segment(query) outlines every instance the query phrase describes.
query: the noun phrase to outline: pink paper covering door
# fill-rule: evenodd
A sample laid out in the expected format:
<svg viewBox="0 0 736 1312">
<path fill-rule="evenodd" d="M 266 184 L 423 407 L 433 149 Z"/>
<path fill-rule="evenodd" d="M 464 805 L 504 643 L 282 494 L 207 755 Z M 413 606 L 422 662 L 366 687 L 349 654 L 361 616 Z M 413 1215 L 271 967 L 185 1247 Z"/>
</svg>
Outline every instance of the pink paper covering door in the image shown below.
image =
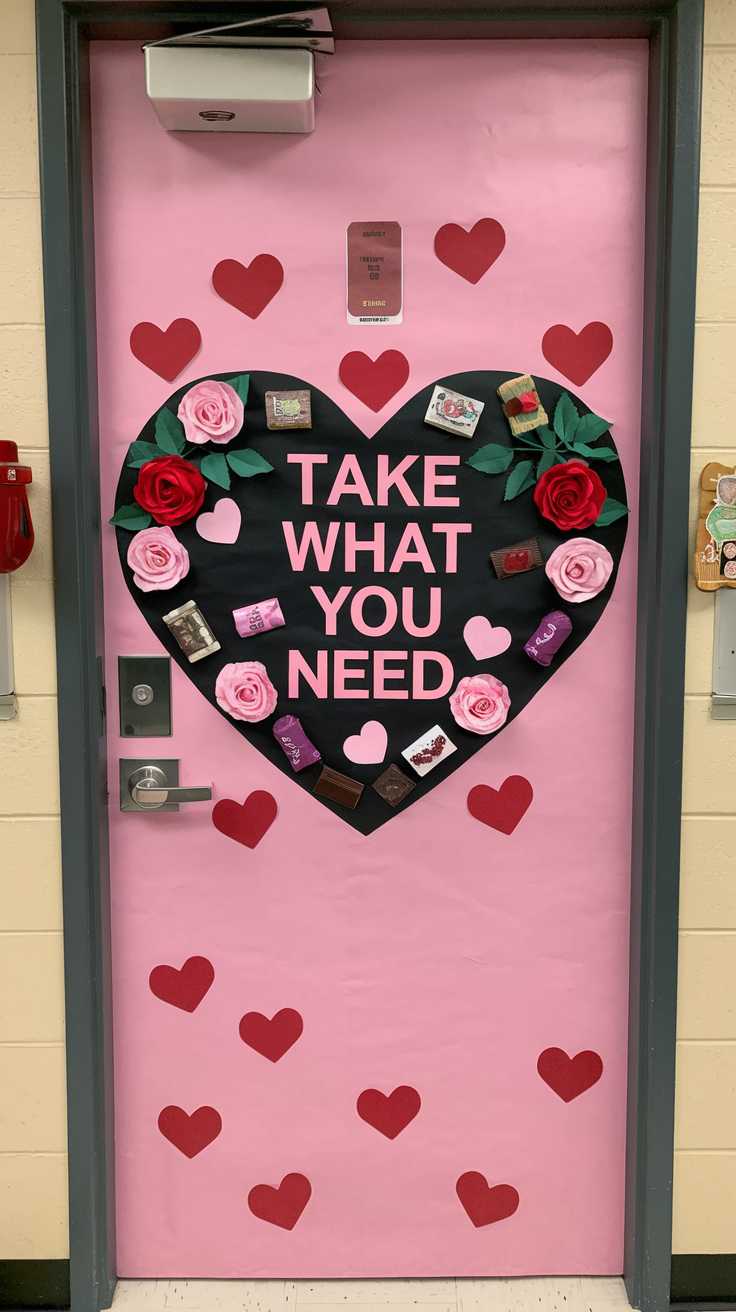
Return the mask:
<svg viewBox="0 0 736 1312">
<path fill-rule="evenodd" d="M 297 375 L 330 396 L 369 438 L 416 392 L 442 376 L 472 370 L 527 371 L 574 390 L 594 412 L 611 420 L 629 492 L 630 527 L 614 593 L 594 632 L 508 728 L 416 804 L 367 837 L 357 832 L 302 791 L 209 706 L 178 666 L 173 668 L 173 738 L 120 739 L 114 713 L 109 722 L 118 1256 L 121 1276 L 336 1277 L 617 1273 L 622 1267 L 629 878 L 646 76 L 645 42 L 343 43 L 321 70 L 317 129 L 312 137 L 165 134 L 146 100 L 139 47 L 94 43 L 92 77 L 103 519 L 108 519 L 127 446 L 175 388 L 130 353 L 133 325 L 191 319 L 203 343 L 174 385 L 228 371 L 269 370 Z M 177 756 L 185 783 L 213 782 L 215 799 L 272 793 L 279 815 L 253 850 L 216 831 L 207 803 L 169 815 L 120 815 L 117 796 L 118 758 Z M 345 233 L 349 222 L 374 217 L 403 224 L 404 314 L 401 326 L 348 326 L 345 299 Z M 117 656 L 163 651 L 125 588 L 112 529 L 104 530 L 108 705 L 116 707 Z M 248 264 L 259 253 L 274 254 L 286 270 L 283 284 L 258 318 L 241 313 L 212 289 L 212 269 L 225 258 Z M 434 233 L 450 221 L 468 228 L 486 216 L 505 230 L 505 248 L 484 276 L 472 283 L 436 258 Z M 340 382 L 337 367 L 347 352 L 400 350 L 411 366 L 407 383 L 375 414 Z M 530 781 L 534 801 L 508 836 L 468 814 L 467 794 L 480 783 L 497 788 L 510 775 Z M 614 347 L 578 385 L 548 328 L 610 328 Z M 155 995 L 151 970 L 194 957 L 212 963 L 192 989 L 202 1000 L 190 1012 Z M 296 1011 L 291 1047 L 275 1062 L 240 1037 L 242 1016 Z M 367 1089 L 386 1095 L 403 1085 L 412 1090 L 387 1107 Z M 547 1050 L 592 1054 L 572 1068 Z M 405 1123 L 392 1139 L 371 1121 Z"/>
</svg>

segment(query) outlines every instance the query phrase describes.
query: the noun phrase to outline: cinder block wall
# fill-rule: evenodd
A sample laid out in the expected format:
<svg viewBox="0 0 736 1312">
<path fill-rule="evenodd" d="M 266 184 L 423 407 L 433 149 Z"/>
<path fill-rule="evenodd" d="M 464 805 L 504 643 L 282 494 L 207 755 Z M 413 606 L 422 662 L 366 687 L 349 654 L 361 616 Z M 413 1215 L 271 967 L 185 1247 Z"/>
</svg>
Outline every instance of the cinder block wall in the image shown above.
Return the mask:
<svg viewBox="0 0 736 1312">
<path fill-rule="evenodd" d="M 0 436 L 18 440 L 24 460 L 33 466 L 32 509 L 37 535 L 35 550 L 22 571 L 12 579 L 16 671 L 20 711 L 17 720 L 0 724 L 0 1146 L 0 1258 L 60 1258 L 68 1252 L 63 993 L 52 561 L 50 545 L 48 437 L 46 414 L 38 168 L 36 133 L 34 0 L 2 0 L 0 7 L 0 341 Z"/>
<path fill-rule="evenodd" d="M 32 495 L 38 542 L 31 560 L 12 581 L 20 718 L 0 727 L 0 844 L 2 880 L 0 907 L 0 1258 L 59 1258 L 68 1254 L 67 1226 L 63 998 L 55 691 L 47 446 L 35 108 L 33 0 L 2 0 L 0 7 L 0 289 L 0 435 L 17 439 L 34 471 Z M 713 599 L 692 589 L 689 610 L 683 834 L 683 867 L 674 1247 L 677 1252 L 736 1252 L 736 1209 L 723 1201 L 736 1197 L 736 837 L 736 724 L 709 720 Z M 693 421 L 693 489 L 702 463 L 713 458 L 736 462 L 732 415 L 736 404 L 736 0 L 706 0 L 706 51 L 695 403 Z"/>
<path fill-rule="evenodd" d="M 680 917 L 680 955 L 674 1251 L 681 1253 L 736 1252 L 736 882 L 736 722 L 711 720 L 710 704 L 714 601 L 712 595 L 698 592 L 691 582 L 688 613 L 683 814 L 683 851 Z M 692 470 L 691 519 L 694 532 L 699 473 L 708 459 L 736 465 L 736 431 L 731 417 L 736 400 L 736 0 L 706 0 L 706 14 L 695 381 L 692 433 Z"/>
</svg>

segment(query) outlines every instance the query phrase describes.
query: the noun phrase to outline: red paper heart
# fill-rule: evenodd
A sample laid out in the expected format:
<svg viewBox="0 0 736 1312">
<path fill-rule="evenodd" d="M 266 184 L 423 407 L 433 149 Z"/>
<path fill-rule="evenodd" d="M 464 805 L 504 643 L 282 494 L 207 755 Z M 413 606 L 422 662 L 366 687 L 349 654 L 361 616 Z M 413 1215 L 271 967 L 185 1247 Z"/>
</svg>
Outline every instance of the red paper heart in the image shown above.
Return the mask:
<svg viewBox="0 0 736 1312">
<path fill-rule="evenodd" d="M 565 1102 L 570 1102 L 598 1082 L 603 1072 L 603 1063 L 601 1058 L 596 1052 L 589 1050 L 581 1051 L 571 1058 L 562 1049 L 553 1047 L 543 1051 L 538 1058 L 537 1069 L 540 1076 L 549 1087 Z"/>
<path fill-rule="evenodd" d="M 188 318 L 177 318 L 164 330 L 149 322 L 138 323 L 132 330 L 130 336 L 130 348 L 133 355 L 143 364 L 161 377 L 170 382 L 188 365 L 200 349 L 202 339 L 197 325 Z"/>
<path fill-rule="evenodd" d="M 395 1139 L 417 1115 L 421 1106 L 420 1094 L 410 1086 L 397 1086 L 388 1096 L 376 1089 L 365 1089 L 359 1096 L 356 1104 L 358 1115 L 371 1126 L 390 1139 Z"/>
<path fill-rule="evenodd" d="M 194 1011 L 207 993 L 214 980 L 215 974 L 213 966 L 209 960 L 200 956 L 193 956 L 186 960 L 180 969 L 165 964 L 155 967 L 151 972 L 149 978 L 149 986 L 156 997 L 163 1001 L 190 1013 Z"/>
<path fill-rule="evenodd" d="M 503 1183 L 490 1188 L 485 1177 L 480 1172 L 470 1171 L 460 1176 L 456 1185 L 456 1190 L 461 1203 L 474 1226 L 481 1227 L 507 1218 L 515 1213 L 519 1205 L 519 1193 L 513 1186 Z"/>
<path fill-rule="evenodd" d="M 441 262 L 471 283 L 476 284 L 498 258 L 504 249 L 506 237 L 504 228 L 496 219 L 482 218 L 468 231 L 456 223 L 448 223 L 439 228 L 435 235 L 434 244 L 435 253 Z"/>
<path fill-rule="evenodd" d="M 587 324 L 578 334 L 564 324 L 553 325 L 545 332 L 542 342 L 542 353 L 549 363 L 577 386 L 583 385 L 610 355 L 613 345 L 613 334 L 605 323 L 595 321 Z"/>
<path fill-rule="evenodd" d="M 213 287 L 220 297 L 235 308 L 253 319 L 258 317 L 280 289 L 284 279 L 284 270 L 280 261 L 271 254 L 259 254 L 247 266 L 234 259 L 221 260 L 215 267 L 212 276 Z"/>
<path fill-rule="evenodd" d="M 473 817 L 504 834 L 510 835 L 523 817 L 531 803 L 533 796 L 532 786 L 525 777 L 512 775 L 508 777 L 498 789 L 483 784 L 474 786 L 467 795 L 468 810 Z"/>
<path fill-rule="evenodd" d="M 222 1121 L 219 1113 L 213 1107 L 203 1106 L 188 1114 L 181 1108 L 175 1105 L 164 1107 L 158 1118 L 158 1127 L 162 1135 L 187 1157 L 193 1158 L 217 1138 L 222 1128 Z"/>
<path fill-rule="evenodd" d="M 256 790 L 249 795 L 242 804 L 230 799 L 222 799 L 215 804 L 212 813 L 212 819 L 215 826 L 221 833 L 251 849 L 255 848 L 264 836 L 276 817 L 278 808 L 275 798 L 268 792 L 261 790 Z"/>
<path fill-rule="evenodd" d="M 276 1063 L 301 1036 L 303 1029 L 303 1021 L 301 1016 L 296 1010 L 289 1008 L 282 1008 L 271 1019 L 258 1012 L 249 1012 L 242 1017 L 239 1027 L 240 1037 L 246 1044 L 271 1061 Z"/>
<path fill-rule="evenodd" d="M 248 1205 L 252 1213 L 260 1219 L 288 1230 L 293 1229 L 299 1219 L 311 1196 L 311 1184 L 305 1176 L 298 1173 L 292 1173 L 285 1176 L 278 1187 L 262 1184 L 254 1186 L 248 1194 Z"/>
<path fill-rule="evenodd" d="M 409 364 L 402 352 L 395 350 L 386 350 L 374 361 L 362 351 L 351 351 L 343 357 L 339 367 L 339 377 L 346 388 L 374 412 L 380 411 L 387 403 L 407 382 L 409 375 Z"/>
</svg>

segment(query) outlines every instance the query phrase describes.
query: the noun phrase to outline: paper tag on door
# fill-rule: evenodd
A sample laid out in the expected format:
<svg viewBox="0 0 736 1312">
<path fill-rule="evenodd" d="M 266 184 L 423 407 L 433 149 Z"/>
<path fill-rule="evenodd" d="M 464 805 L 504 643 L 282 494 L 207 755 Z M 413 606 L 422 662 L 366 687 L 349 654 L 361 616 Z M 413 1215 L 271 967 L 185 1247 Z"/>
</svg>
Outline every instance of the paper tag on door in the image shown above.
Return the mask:
<svg viewBox="0 0 736 1312">
<path fill-rule="evenodd" d="M 402 236 L 401 225 L 397 222 L 352 222 L 347 228 L 347 319 L 349 324 L 396 324 L 402 322 L 403 280 Z"/>
</svg>

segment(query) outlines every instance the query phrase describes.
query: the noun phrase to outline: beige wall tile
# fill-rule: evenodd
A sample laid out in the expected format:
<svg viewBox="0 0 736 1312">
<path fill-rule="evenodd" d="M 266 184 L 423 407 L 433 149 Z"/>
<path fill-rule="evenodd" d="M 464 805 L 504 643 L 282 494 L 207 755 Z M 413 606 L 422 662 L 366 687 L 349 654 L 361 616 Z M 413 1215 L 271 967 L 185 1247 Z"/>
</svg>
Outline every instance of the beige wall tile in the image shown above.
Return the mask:
<svg viewBox="0 0 736 1312">
<path fill-rule="evenodd" d="M 711 48 L 705 51 L 703 70 L 702 130 L 701 153 L 701 185 L 716 184 L 732 184 L 736 182 L 736 50 Z"/>
<path fill-rule="evenodd" d="M 714 593 L 701 592 L 695 585 L 691 573 L 688 584 L 688 601 L 686 647 L 685 690 L 687 694 L 710 695 L 712 688 L 712 671 L 714 624 Z"/>
<path fill-rule="evenodd" d="M 688 699 L 685 704 L 684 722 L 683 813 L 731 813 L 734 809 L 734 780 L 736 776 L 736 734 L 732 720 L 713 720 L 710 711 L 710 698 Z"/>
<path fill-rule="evenodd" d="M 733 986 L 734 966 L 736 959 L 736 934 L 683 931 L 679 937 L 678 1039 L 736 1039 L 736 990 Z"/>
<path fill-rule="evenodd" d="M 2 855 L 2 896 L 0 900 L 0 931 L 35 931 L 62 930 L 60 831 L 57 818 L 14 819 L 0 817 L 0 851 Z"/>
<path fill-rule="evenodd" d="M 56 694 L 56 661 L 53 588 L 51 582 L 32 582 L 25 578 L 24 569 L 11 576 L 11 597 L 14 646 L 15 688 L 19 694 Z"/>
<path fill-rule="evenodd" d="M 35 92 L 35 57 L 31 54 L 14 54 L 0 53 L 0 121 L 3 125 L 3 148 L 0 157 L 0 193 L 29 193 L 37 196 L 39 190 L 38 157 Z"/>
<path fill-rule="evenodd" d="M 0 199 L 0 286 L 2 290 L 2 318 L 4 323 L 40 324 L 43 320 L 42 294 L 40 217 L 39 202 L 35 199 Z"/>
<path fill-rule="evenodd" d="M 57 726 L 57 706 L 55 698 L 21 697 L 19 701 L 17 718 L 0 724 L 0 774 L 3 784 L 0 794 L 0 815 L 56 815 L 59 809 Z"/>
<path fill-rule="evenodd" d="M 680 929 L 736 929 L 736 815 L 727 817 L 684 817 L 682 829 L 680 902 Z"/>
<path fill-rule="evenodd" d="M 736 192 L 717 192 L 705 191 L 701 193 L 696 315 L 698 319 L 719 320 L 736 319 Z"/>
<path fill-rule="evenodd" d="M 30 508 L 34 525 L 35 537 L 33 551 L 19 574 L 19 579 L 26 583 L 53 579 L 53 555 L 51 533 L 51 499 L 49 458 L 48 451 L 27 449 L 20 447 L 19 458 L 32 467 L 33 479 L 28 490 Z"/>
<path fill-rule="evenodd" d="M 63 1259 L 68 1257 L 68 1184 L 66 1155 L 46 1155 L 9 1154 L 0 1156 L 0 1257 L 4 1259 Z"/>
<path fill-rule="evenodd" d="M 736 1196 L 736 1154 L 693 1152 L 678 1152 L 675 1156 L 675 1194 L 676 1202 L 673 1235 L 673 1252 L 678 1253 L 736 1253 L 736 1207 L 732 1204 Z"/>
<path fill-rule="evenodd" d="M 736 43 L 736 7 L 733 0 L 705 0 L 704 13 L 705 18 L 704 27 L 704 38 L 706 43 Z"/>
<path fill-rule="evenodd" d="M 736 401 L 736 370 L 733 365 L 736 358 L 736 323 L 719 323 L 715 324 L 697 324 L 695 334 L 694 385 L 692 431 L 692 446 L 707 448 L 729 446 L 734 451 L 734 434 L 732 417 Z M 732 317 L 736 318 L 736 306 Z"/>
<path fill-rule="evenodd" d="M 0 412 L 3 417 L 3 433 L 25 449 L 48 446 L 48 426 L 45 375 L 45 343 L 43 327 L 0 326 Z"/>
<path fill-rule="evenodd" d="M 7 53 L 33 53 L 35 49 L 35 24 L 33 0 L 3 0 L 2 11 L 2 25 L 0 31 L 0 48 Z"/>
<path fill-rule="evenodd" d="M 0 1152 L 53 1152 L 66 1153 L 67 1145 L 65 1110 L 65 1050 L 63 1044 L 38 1046 L 0 1045 L 0 1061 L 4 1075 L 0 1084 Z"/>
<path fill-rule="evenodd" d="M 0 940 L 0 1043 L 35 1042 L 64 1042 L 64 1028 L 63 951 L 61 934 L 53 933 L 3 934 Z"/>
<path fill-rule="evenodd" d="M 694 1043 L 683 1042 L 678 1045 L 677 1075 L 676 1122 L 675 1142 L 678 1149 L 736 1149 L 736 1043 L 726 1044 Z"/>
</svg>

